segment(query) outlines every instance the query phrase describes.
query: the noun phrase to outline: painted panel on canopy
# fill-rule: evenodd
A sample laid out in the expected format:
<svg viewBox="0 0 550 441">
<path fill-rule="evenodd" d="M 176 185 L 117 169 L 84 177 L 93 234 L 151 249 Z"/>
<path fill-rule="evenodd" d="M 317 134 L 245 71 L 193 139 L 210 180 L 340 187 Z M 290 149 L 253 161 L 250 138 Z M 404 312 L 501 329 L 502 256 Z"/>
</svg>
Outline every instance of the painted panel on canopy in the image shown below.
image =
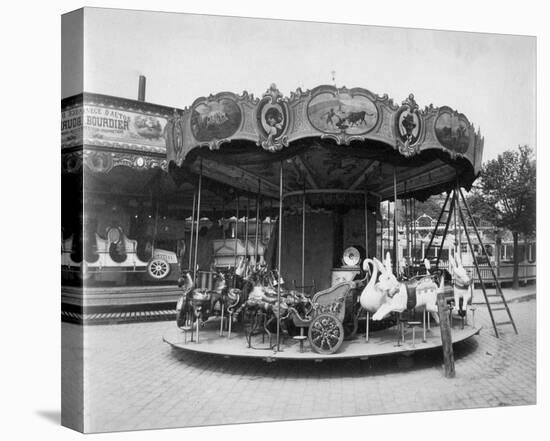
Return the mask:
<svg viewBox="0 0 550 441">
<path fill-rule="evenodd" d="M 369 161 L 362 160 L 356 157 L 344 154 L 346 152 L 340 151 L 328 150 L 318 146 L 313 146 L 303 153 L 303 161 L 307 168 L 312 171 L 316 181 L 321 188 L 331 188 L 344 189 L 349 188 L 354 181 L 363 173 L 365 166 Z"/>
<path fill-rule="evenodd" d="M 367 96 L 360 94 L 353 94 L 346 92 L 326 91 L 318 94 L 313 97 L 308 104 L 307 113 L 310 123 L 318 130 L 325 133 L 332 134 L 345 133 L 349 135 L 359 135 L 366 134 L 374 128 L 378 120 L 378 111 L 375 105 Z"/>
<path fill-rule="evenodd" d="M 209 142 L 216 139 L 220 140 L 231 137 L 237 131 L 241 124 L 242 120 L 242 113 L 236 101 L 228 97 L 213 98 L 205 100 L 195 105 L 192 110 L 191 121 L 191 129 L 194 137 L 200 142 Z"/>
<path fill-rule="evenodd" d="M 438 117 L 435 123 L 435 131 L 437 139 L 444 147 L 457 153 L 466 153 L 470 145 L 471 141 L 470 125 L 468 121 L 463 115 L 456 114 L 444 109 Z"/>
</svg>

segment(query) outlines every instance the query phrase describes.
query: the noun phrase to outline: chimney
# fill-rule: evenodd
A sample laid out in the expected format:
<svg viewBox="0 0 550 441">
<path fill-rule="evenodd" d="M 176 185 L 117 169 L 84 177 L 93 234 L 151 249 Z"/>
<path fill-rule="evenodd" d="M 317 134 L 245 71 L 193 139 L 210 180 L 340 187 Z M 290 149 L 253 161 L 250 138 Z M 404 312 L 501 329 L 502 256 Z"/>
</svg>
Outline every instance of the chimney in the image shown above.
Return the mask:
<svg viewBox="0 0 550 441">
<path fill-rule="evenodd" d="M 138 101 L 145 101 L 146 81 L 146 77 L 142 75 L 140 75 L 139 78 L 138 97 Z"/>
</svg>

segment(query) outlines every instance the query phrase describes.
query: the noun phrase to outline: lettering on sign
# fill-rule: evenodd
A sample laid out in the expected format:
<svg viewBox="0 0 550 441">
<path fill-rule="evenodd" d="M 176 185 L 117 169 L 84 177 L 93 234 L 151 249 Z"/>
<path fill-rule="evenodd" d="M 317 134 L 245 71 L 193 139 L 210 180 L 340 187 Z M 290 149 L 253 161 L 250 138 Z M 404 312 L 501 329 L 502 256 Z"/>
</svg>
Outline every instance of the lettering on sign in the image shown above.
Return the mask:
<svg viewBox="0 0 550 441">
<path fill-rule="evenodd" d="M 61 121 L 62 147 L 66 147 L 85 143 L 90 144 L 97 143 L 103 145 L 116 144 L 117 147 L 132 146 L 142 146 L 157 151 L 165 150 L 164 130 L 167 122 L 165 117 L 143 113 L 112 109 L 98 105 L 86 105 L 63 111 Z"/>
</svg>

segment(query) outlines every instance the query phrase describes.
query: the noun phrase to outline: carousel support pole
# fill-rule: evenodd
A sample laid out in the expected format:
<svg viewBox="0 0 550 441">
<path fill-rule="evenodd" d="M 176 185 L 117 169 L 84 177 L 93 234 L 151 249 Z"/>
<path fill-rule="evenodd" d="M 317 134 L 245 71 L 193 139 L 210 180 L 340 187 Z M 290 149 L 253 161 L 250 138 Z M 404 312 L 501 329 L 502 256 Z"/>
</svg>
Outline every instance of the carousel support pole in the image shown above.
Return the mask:
<svg viewBox="0 0 550 441">
<path fill-rule="evenodd" d="M 418 256 L 418 250 L 417 246 L 418 244 L 416 238 L 416 199 L 412 198 L 411 201 L 412 213 L 413 239 L 413 253 L 415 257 Z"/>
<path fill-rule="evenodd" d="M 365 258 L 368 258 L 369 254 L 368 231 L 368 193 L 366 189 L 365 188 L 364 199 L 364 216 L 365 238 Z"/>
<path fill-rule="evenodd" d="M 202 180 L 202 157 L 200 163 L 200 168 L 198 188 L 197 203 L 197 224 L 195 232 L 195 246 L 193 268 L 193 280 L 196 284 L 196 275 L 198 263 L 198 241 L 200 225 L 200 212 L 201 202 Z M 197 329 L 197 341 L 198 339 L 198 327 Z"/>
<path fill-rule="evenodd" d="M 222 202 L 222 213 L 221 217 L 222 233 L 222 237 L 224 241 L 224 243 L 226 238 L 224 221 L 225 217 L 225 200 L 222 196 L 221 204 Z"/>
<path fill-rule="evenodd" d="M 397 188 L 397 176 L 396 167 L 394 167 L 393 172 L 393 178 L 394 184 L 393 188 L 394 192 L 394 220 L 393 224 L 394 229 L 393 240 L 394 269 L 394 273 L 398 278 L 399 274 L 398 249 L 398 232 L 397 228 L 398 222 L 398 217 Z"/>
<path fill-rule="evenodd" d="M 368 342 L 369 342 L 369 326 L 370 314 L 368 310 L 366 313 L 366 328 L 365 341 Z"/>
<path fill-rule="evenodd" d="M 220 329 L 219 334 L 221 338 L 223 336 L 224 318 L 224 304 L 225 303 L 221 302 L 221 306 L 220 323 Z"/>
<path fill-rule="evenodd" d="M 260 205 L 260 197 L 261 183 L 259 179 L 258 180 L 258 191 L 256 201 L 256 212 L 255 235 L 255 244 L 254 248 L 255 258 L 254 256 L 255 266 L 257 267 L 259 259 L 258 253 L 259 251 L 259 227 Z"/>
<path fill-rule="evenodd" d="M 387 250 L 389 251 L 391 247 L 391 241 L 390 236 L 391 238 L 390 229 L 390 223 L 391 225 L 390 218 L 390 201 L 388 198 L 387 205 L 387 214 L 388 224 L 387 231 L 388 245 Z M 382 255 L 381 257 L 382 261 L 384 259 L 384 255 Z"/>
<path fill-rule="evenodd" d="M 158 231 L 159 209 L 159 205 L 158 197 L 154 196 L 152 190 L 151 193 L 151 199 L 152 205 L 154 202 L 155 208 L 155 212 L 154 227 L 152 245 L 152 256 L 154 252 L 156 247 L 156 243 Z"/>
<path fill-rule="evenodd" d="M 306 208 L 306 194 L 305 179 L 303 185 L 302 209 L 302 241 L 301 254 L 302 252 L 301 259 L 301 281 L 302 291 L 305 284 L 305 244 L 306 222 L 306 216 L 305 212 Z"/>
<path fill-rule="evenodd" d="M 231 339 L 232 326 L 232 322 L 233 312 L 229 312 L 229 316 L 228 331 L 227 340 Z"/>
<path fill-rule="evenodd" d="M 425 343 L 427 340 L 426 336 L 427 328 L 426 330 L 427 322 L 429 319 L 428 312 L 425 308 L 423 311 L 423 340 L 421 340 Z"/>
<path fill-rule="evenodd" d="M 200 314 L 199 314 L 196 321 L 196 344 L 199 344 L 199 337 L 200 319 Z"/>
<path fill-rule="evenodd" d="M 409 245 L 409 233 L 408 214 L 409 216 L 408 209 L 408 199 L 403 199 L 402 204 L 404 208 L 404 214 L 403 218 L 405 225 L 405 234 L 406 252 L 403 253 L 403 258 L 409 258 L 407 264 L 408 266 L 410 262 Z M 406 194 L 407 188 L 405 180 L 404 185 L 404 197 Z M 407 272 L 407 276 L 411 275 L 410 274 L 410 267 L 408 267 Z"/>
<path fill-rule="evenodd" d="M 236 200 L 236 217 L 234 233 L 234 271 L 236 274 L 237 264 L 237 259 L 238 237 L 238 233 L 239 211 L 239 196 L 237 193 Z M 236 277 L 233 277 L 233 282 L 232 280 L 233 289 L 236 285 Z"/>
<path fill-rule="evenodd" d="M 250 196 L 248 192 L 247 194 L 246 214 L 245 221 L 245 262 L 247 261 L 249 256 L 248 251 L 248 244 L 249 224 L 249 216 Z"/>
<path fill-rule="evenodd" d="M 193 259 L 193 255 L 194 247 L 193 249 L 194 229 L 195 216 L 196 196 L 196 189 L 194 189 L 193 192 L 193 204 L 192 211 L 191 224 L 190 237 L 189 254 L 189 258 L 188 269 L 191 270 L 192 266 Z M 195 282 L 195 280 L 192 281 Z"/>
<path fill-rule="evenodd" d="M 277 318 L 276 338 L 277 348 L 277 352 L 281 351 L 280 350 L 280 309 L 281 285 L 280 281 L 281 277 L 281 265 L 282 235 L 283 209 L 283 164 L 281 161 L 280 165 L 279 194 L 279 211 L 278 234 L 278 277 L 279 279 L 277 285 L 277 311 L 278 309 Z"/>
</svg>

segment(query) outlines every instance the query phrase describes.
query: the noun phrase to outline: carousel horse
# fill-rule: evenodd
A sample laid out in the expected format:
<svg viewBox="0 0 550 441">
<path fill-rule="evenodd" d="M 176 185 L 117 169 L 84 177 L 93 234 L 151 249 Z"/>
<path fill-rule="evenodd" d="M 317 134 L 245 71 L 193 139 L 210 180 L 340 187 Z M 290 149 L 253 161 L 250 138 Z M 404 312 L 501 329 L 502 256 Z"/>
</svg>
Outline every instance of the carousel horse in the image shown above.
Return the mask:
<svg viewBox="0 0 550 441">
<path fill-rule="evenodd" d="M 430 312 L 436 321 L 439 322 L 437 303 L 437 294 L 443 290 L 444 281 L 444 277 L 441 277 L 439 286 L 435 283 L 434 279 L 430 276 L 423 277 L 419 280 L 408 281 L 407 283 L 399 282 L 392 272 L 390 255 L 388 253 L 386 258 L 385 265 L 377 261 L 381 273 L 378 285 L 380 290 L 384 291 L 386 299 L 373 316 L 373 320 L 378 321 L 384 319 L 389 313 L 394 312 L 400 313 L 406 310 L 411 310 L 423 308 Z"/>
<path fill-rule="evenodd" d="M 292 330 L 287 326 L 292 322 L 289 320 L 291 312 L 299 311 L 302 315 L 307 315 L 311 310 L 311 301 L 303 293 L 293 290 L 285 290 L 282 286 L 284 282 L 277 271 L 268 271 L 266 265 L 258 265 L 245 280 L 245 285 L 243 289 L 242 302 L 234 314 L 237 315 L 242 311 L 245 320 L 249 325 L 248 337 L 250 345 L 250 336 L 262 327 L 264 333 L 268 335 L 271 341 L 272 327 L 273 323 L 279 321 L 283 333 L 291 334 Z M 277 291 L 280 285 L 280 292 Z"/>
<path fill-rule="evenodd" d="M 471 303 L 473 295 L 473 280 L 463 266 L 460 257 L 455 255 L 455 257 L 451 256 L 449 258 L 450 272 L 453 278 L 454 309 L 456 308 L 459 315 L 463 317 L 466 316 L 467 306 Z"/>
<path fill-rule="evenodd" d="M 181 322 L 183 316 L 187 313 L 192 312 L 193 316 L 193 322 L 196 319 L 200 321 L 203 326 L 211 315 L 217 315 L 222 311 L 230 297 L 225 277 L 223 273 L 219 272 L 215 274 L 214 279 L 215 284 L 212 290 L 205 288 L 195 288 L 195 284 L 191 276 L 189 271 L 185 271 L 182 278 L 179 279 L 178 284 L 183 290 L 182 297 L 183 301 L 179 309 L 177 307 L 177 322 Z M 235 301 L 235 295 L 233 295 L 231 300 Z"/>
</svg>

